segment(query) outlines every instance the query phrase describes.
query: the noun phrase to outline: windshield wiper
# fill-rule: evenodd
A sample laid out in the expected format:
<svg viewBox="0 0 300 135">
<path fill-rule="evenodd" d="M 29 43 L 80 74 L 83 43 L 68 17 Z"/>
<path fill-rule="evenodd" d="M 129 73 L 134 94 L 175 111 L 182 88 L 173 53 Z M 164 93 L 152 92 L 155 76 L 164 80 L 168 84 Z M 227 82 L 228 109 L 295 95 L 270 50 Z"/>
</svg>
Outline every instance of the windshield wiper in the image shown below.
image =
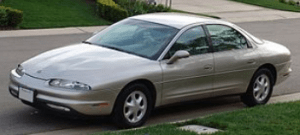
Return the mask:
<svg viewBox="0 0 300 135">
<path fill-rule="evenodd" d="M 124 52 L 130 54 L 131 54 L 138 55 L 132 52 L 127 51 L 113 46 L 104 45 L 100 44 L 93 44 L 96 45 L 107 48 L 119 51 Z M 82 43 L 91 44 L 92 46 L 93 43 L 86 41 L 82 41 Z"/>
<path fill-rule="evenodd" d="M 138 55 L 132 52 L 121 49 L 113 46 L 100 45 L 100 46 L 111 49 L 123 52 L 130 54 L 131 54 Z"/>
<path fill-rule="evenodd" d="M 111 49 L 120 51 L 125 52 L 124 50 L 116 47 L 110 46 L 100 45 L 103 47 Z"/>
<path fill-rule="evenodd" d="M 91 45 L 93 43 L 86 41 L 82 41 L 82 43 L 89 44 Z"/>
</svg>

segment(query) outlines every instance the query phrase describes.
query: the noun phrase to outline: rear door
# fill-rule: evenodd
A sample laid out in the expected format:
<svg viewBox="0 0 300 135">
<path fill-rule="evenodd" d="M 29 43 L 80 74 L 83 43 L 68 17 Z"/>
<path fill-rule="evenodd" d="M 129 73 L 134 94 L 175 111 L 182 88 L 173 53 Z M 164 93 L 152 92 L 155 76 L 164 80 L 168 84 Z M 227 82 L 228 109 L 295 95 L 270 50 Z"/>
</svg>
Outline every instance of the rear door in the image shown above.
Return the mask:
<svg viewBox="0 0 300 135">
<path fill-rule="evenodd" d="M 255 51 L 255 47 L 251 46 L 250 42 L 246 38 L 245 36 L 235 29 L 231 27 L 226 25 L 215 24 L 213 25 L 206 25 L 207 30 L 210 36 L 211 41 L 214 51 L 213 55 L 214 59 L 215 71 L 213 86 L 215 92 L 215 96 L 227 94 L 232 94 L 244 92 L 246 91 L 248 84 L 253 74 L 258 66 L 258 61 L 259 55 Z"/>
</svg>

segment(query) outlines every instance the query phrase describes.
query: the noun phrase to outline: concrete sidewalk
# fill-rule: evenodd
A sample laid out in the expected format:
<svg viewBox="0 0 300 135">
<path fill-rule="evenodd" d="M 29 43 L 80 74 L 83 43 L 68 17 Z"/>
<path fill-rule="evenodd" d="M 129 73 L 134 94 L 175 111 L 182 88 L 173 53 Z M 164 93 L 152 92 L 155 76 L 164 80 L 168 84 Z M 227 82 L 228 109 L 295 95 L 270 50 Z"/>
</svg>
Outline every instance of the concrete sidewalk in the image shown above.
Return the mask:
<svg viewBox="0 0 300 135">
<path fill-rule="evenodd" d="M 300 13 L 283 11 L 271 9 L 266 8 L 237 2 L 226 0 L 172 0 L 172 8 L 175 9 L 197 13 L 203 13 L 220 17 L 225 20 L 232 22 L 242 22 L 261 21 L 265 21 L 283 19 L 300 18 Z"/>
<path fill-rule="evenodd" d="M 39 36 L 56 35 L 74 34 L 92 33 L 103 29 L 107 27 L 108 26 L 91 26 L 89 27 L 79 27 L 61 28 L 43 29 L 22 30 L 14 30 L 4 31 L 0 31 L 0 38 L 7 37 L 18 37 L 35 36 Z"/>
</svg>

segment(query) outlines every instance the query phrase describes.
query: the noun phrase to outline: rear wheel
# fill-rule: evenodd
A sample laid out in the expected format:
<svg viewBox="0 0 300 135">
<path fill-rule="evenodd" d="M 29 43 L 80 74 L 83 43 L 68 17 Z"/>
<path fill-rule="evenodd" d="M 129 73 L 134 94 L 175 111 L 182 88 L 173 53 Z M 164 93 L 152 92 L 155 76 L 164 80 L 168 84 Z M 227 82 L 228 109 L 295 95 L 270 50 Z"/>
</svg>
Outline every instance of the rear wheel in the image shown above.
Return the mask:
<svg viewBox="0 0 300 135">
<path fill-rule="evenodd" d="M 274 79 L 272 74 L 271 71 L 265 68 L 261 68 L 263 69 L 259 69 L 254 75 L 248 87 L 246 94 L 245 94 L 241 96 L 242 102 L 246 104 L 248 106 L 253 106 L 262 104 L 266 104 L 270 98 L 272 94 L 274 82 Z"/>
<path fill-rule="evenodd" d="M 116 104 L 113 114 L 113 118 L 115 122 L 119 127 L 124 128 L 129 128 L 142 126 L 146 121 L 152 109 L 152 99 L 151 94 L 146 86 L 142 84 L 134 84 L 124 89 L 124 90 L 120 95 L 117 100 L 115 104 Z"/>
</svg>

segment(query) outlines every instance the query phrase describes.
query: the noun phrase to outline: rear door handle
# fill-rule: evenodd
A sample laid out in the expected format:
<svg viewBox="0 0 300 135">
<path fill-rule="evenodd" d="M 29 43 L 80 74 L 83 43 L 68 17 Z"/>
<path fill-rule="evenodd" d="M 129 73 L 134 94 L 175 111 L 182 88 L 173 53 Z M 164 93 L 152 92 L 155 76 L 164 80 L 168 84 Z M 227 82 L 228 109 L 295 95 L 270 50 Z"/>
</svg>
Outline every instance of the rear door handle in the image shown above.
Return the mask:
<svg viewBox="0 0 300 135">
<path fill-rule="evenodd" d="M 255 64 L 257 62 L 253 59 L 250 60 L 246 63 L 251 64 Z"/>
</svg>

